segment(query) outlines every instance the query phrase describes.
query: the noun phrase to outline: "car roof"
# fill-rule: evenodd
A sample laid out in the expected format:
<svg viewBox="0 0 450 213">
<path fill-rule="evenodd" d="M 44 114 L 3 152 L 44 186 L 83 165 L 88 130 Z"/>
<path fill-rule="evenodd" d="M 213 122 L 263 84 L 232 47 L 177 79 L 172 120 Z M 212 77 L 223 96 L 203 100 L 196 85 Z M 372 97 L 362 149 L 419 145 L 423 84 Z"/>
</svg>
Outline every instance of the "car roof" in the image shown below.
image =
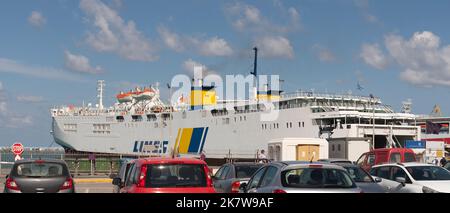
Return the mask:
<svg viewBox="0 0 450 213">
<path fill-rule="evenodd" d="M 390 152 L 395 151 L 405 151 L 412 152 L 414 151 L 408 148 L 377 148 L 379 149 L 374 149 L 369 152 L 387 152 L 392 151 Z"/>
<path fill-rule="evenodd" d="M 320 159 L 317 161 L 322 162 L 351 162 L 350 160 L 342 158 L 330 158 L 328 159 Z"/>
<path fill-rule="evenodd" d="M 311 163 L 301 163 L 295 164 L 293 163 L 286 166 L 283 170 L 291 169 L 304 168 L 310 168 L 311 165 L 318 165 L 322 166 L 319 168 L 330 169 L 337 169 L 346 171 L 345 170 L 342 166 L 341 166 L 333 164 L 323 163 L 318 162 L 315 162 Z"/>
<path fill-rule="evenodd" d="M 402 166 L 406 167 L 417 166 L 436 166 L 436 165 L 424 163 L 414 162 L 405 162 L 403 163 L 387 163 L 378 165 L 374 165 L 373 168 L 385 166 Z"/>
<path fill-rule="evenodd" d="M 203 160 L 192 158 L 179 158 L 159 157 L 155 157 L 153 158 L 144 158 L 135 160 L 139 163 L 144 164 L 206 164 Z"/>
<path fill-rule="evenodd" d="M 19 160 L 15 162 L 15 164 L 26 163 L 33 163 L 38 161 L 42 162 L 57 163 L 61 163 L 65 164 L 66 162 L 64 160 L 56 159 L 22 159 L 24 160 Z"/>
</svg>

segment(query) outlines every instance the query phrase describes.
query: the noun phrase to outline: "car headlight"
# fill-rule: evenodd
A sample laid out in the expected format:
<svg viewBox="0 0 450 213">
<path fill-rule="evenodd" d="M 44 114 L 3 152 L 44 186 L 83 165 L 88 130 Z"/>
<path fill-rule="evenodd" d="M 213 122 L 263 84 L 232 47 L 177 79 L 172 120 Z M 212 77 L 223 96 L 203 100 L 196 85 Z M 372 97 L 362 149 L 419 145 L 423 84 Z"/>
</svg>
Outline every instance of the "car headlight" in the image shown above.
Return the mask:
<svg viewBox="0 0 450 213">
<path fill-rule="evenodd" d="M 423 193 L 439 193 L 439 192 L 435 190 L 425 186 L 424 185 L 422 189 Z"/>
</svg>

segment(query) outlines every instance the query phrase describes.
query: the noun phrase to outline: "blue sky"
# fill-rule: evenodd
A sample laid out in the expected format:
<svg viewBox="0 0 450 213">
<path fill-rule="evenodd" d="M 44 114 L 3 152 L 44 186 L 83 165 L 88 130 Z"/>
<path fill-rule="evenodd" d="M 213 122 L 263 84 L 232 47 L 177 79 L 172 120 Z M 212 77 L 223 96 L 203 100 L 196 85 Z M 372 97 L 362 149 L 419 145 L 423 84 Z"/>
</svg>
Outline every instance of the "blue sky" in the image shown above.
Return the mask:
<svg viewBox="0 0 450 213">
<path fill-rule="evenodd" d="M 146 85 L 159 82 L 164 86 L 176 74 L 190 74 L 188 65 L 201 64 L 219 74 L 246 74 L 251 71 L 253 46 L 258 45 L 261 54 L 259 72 L 265 74 L 279 74 L 284 81 L 283 90 L 311 89 L 339 93 L 368 94 L 372 93 L 397 110 L 401 108 L 401 102 L 409 98 L 413 100 L 413 113 L 429 114 L 435 104 L 439 104 L 445 114 L 449 114 L 450 102 L 450 29 L 446 20 L 450 20 L 450 2 L 442 0 L 429 1 L 409 0 L 388 1 L 384 0 L 312 0 L 290 1 L 271 0 L 259 1 L 216 1 L 198 0 L 182 1 L 68 0 L 42 0 L 37 1 L 5 0 L 0 3 L 0 145 L 9 145 L 18 140 L 26 145 L 47 146 L 53 141 L 49 133 L 51 122 L 49 108 L 56 105 L 67 104 L 81 105 L 82 101 L 96 102 L 96 79 L 106 79 L 106 104 L 112 104 L 117 91 L 140 85 Z M 356 91 L 357 81 L 364 87 L 364 91 Z M 163 96 L 168 92 L 161 86 Z"/>
</svg>

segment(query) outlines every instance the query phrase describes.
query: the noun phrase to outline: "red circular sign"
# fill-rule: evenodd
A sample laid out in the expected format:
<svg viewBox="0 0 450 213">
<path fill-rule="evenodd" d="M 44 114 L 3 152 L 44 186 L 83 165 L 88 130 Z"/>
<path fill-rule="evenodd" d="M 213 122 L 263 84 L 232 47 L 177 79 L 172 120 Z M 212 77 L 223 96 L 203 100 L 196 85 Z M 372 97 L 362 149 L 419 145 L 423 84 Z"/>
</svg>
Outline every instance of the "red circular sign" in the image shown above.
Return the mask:
<svg viewBox="0 0 450 213">
<path fill-rule="evenodd" d="M 20 155 L 24 152 L 24 148 L 22 144 L 20 143 L 17 143 L 13 144 L 11 148 L 12 152 L 16 155 Z"/>
</svg>

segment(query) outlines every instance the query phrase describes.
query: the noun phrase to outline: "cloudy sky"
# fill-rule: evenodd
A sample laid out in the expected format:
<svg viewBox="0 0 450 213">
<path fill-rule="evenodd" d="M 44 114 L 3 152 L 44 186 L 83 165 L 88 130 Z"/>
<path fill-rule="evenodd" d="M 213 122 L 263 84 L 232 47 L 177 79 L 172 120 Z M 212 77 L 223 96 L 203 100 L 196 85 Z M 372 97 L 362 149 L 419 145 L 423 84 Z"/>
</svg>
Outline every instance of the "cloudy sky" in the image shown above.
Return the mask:
<svg viewBox="0 0 450 213">
<path fill-rule="evenodd" d="M 176 74 L 189 74 L 189 65 L 202 64 L 219 74 L 248 74 L 252 69 L 252 46 L 260 47 L 260 72 L 264 74 L 279 74 L 284 81 L 283 90 L 312 89 L 317 91 L 368 95 L 372 93 L 397 110 L 401 108 L 401 102 L 409 98 L 413 100 L 413 112 L 421 114 L 429 114 L 435 104 L 440 104 L 445 115 L 450 113 L 450 29 L 448 25 L 450 1 L 386 0 L 306 0 L 292 1 L 270 0 L 237 1 L 179 0 L 153 1 L 139 0 L 41 0 L 37 1 L 21 0 L 3 0 L 0 4 L 0 145 L 8 145 L 18 140 L 29 146 L 48 146 L 53 141 L 49 133 L 51 124 L 49 108 L 57 105 L 96 102 L 96 79 L 106 79 L 106 104 L 112 104 L 117 91 L 140 85 L 146 85 L 159 82 L 164 86 Z M 365 88 L 361 91 L 356 90 L 357 81 Z M 161 87 L 163 95 L 168 93 Z"/>
</svg>

